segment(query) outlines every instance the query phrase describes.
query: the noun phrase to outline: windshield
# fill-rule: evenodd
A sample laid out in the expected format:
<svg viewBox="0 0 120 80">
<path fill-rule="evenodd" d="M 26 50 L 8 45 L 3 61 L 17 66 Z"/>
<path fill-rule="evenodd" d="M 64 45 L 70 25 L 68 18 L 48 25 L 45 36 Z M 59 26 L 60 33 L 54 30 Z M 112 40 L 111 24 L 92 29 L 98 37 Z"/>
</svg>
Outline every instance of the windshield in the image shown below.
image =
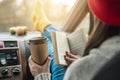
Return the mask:
<svg viewBox="0 0 120 80">
<path fill-rule="evenodd" d="M 15 26 L 13 27 L 20 26 L 27 26 L 29 31 L 32 31 L 36 29 L 33 28 L 33 24 L 31 16 L 33 9 L 35 1 L 36 0 L 0 0 L 0 32 L 6 32 L 10 29 L 8 28 Z M 46 13 L 48 17 L 53 23 L 55 25 L 60 28 L 66 17 L 66 16 L 69 12 L 76 0 L 42 0 L 44 3 Z"/>
</svg>

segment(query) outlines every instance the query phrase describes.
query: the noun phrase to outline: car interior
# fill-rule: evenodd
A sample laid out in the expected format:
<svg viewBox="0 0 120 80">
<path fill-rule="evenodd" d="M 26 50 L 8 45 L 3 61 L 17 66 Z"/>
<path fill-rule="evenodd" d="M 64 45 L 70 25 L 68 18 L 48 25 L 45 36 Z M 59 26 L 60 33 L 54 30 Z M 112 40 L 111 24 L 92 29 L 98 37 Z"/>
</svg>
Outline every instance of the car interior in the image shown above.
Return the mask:
<svg viewBox="0 0 120 80">
<path fill-rule="evenodd" d="M 0 80 L 33 80 L 33 77 L 30 72 L 28 65 L 28 59 L 31 54 L 29 48 L 29 39 L 35 37 L 40 37 L 41 35 L 41 33 L 40 32 L 35 30 L 33 26 L 33 23 L 31 19 L 31 16 L 34 4 L 34 0 L 0 0 L 0 42 Z M 92 26 L 94 25 L 94 17 L 89 12 L 88 7 L 86 2 L 80 2 L 80 0 L 44 0 L 45 8 L 47 15 L 52 22 L 61 30 L 68 33 L 72 33 L 73 32 L 79 28 L 83 27 L 86 33 L 86 35 L 88 35 L 90 34 L 92 30 Z M 11 34 L 9 29 L 12 27 L 16 27 L 19 26 L 27 26 L 28 31 L 27 32 L 26 34 L 22 35 L 13 35 Z M 57 7 L 58 9 L 55 8 Z"/>
</svg>

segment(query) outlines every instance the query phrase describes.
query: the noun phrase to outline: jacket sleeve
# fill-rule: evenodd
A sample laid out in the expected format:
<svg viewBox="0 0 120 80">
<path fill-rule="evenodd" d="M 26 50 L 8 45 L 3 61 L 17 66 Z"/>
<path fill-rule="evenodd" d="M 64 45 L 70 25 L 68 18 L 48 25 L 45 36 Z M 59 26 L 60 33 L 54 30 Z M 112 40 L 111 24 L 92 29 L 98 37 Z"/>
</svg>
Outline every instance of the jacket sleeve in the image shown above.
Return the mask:
<svg viewBox="0 0 120 80">
<path fill-rule="evenodd" d="M 43 73 L 38 75 L 33 79 L 36 80 L 51 80 L 51 74 L 49 73 Z"/>
<path fill-rule="evenodd" d="M 65 75 L 64 80 L 92 80 L 92 78 L 96 73 L 102 66 L 107 60 L 105 57 L 98 54 L 91 54 L 89 55 L 84 57 L 78 60 L 71 64 L 70 68 L 69 66 L 68 68 Z"/>
</svg>

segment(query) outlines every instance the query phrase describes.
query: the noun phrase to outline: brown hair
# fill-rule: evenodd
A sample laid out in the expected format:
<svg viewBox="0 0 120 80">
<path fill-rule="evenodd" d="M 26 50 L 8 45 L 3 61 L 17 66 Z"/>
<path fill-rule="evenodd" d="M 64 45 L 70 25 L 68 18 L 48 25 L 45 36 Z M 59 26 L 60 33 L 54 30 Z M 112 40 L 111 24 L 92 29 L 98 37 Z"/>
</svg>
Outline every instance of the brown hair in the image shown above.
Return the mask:
<svg viewBox="0 0 120 80">
<path fill-rule="evenodd" d="M 96 25 L 95 25 L 93 30 L 89 38 L 85 48 L 83 56 L 84 56 L 88 55 L 90 50 L 94 48 L 98 48 L 101 44 L 102 42 L 111 37 L 115 35 L 119 34 L 120 30 L 120 27 L 112 26 L 104 23 L 100 21 L 97 21 Z"/>
</svg>

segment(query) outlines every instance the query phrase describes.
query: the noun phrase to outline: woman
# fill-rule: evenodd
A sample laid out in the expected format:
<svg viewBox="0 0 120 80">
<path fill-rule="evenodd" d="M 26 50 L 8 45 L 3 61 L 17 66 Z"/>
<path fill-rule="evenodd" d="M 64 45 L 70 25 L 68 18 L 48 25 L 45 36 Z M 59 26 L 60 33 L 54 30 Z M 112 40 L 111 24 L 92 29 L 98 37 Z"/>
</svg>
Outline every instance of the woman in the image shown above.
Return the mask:
<svg viewBox="0 0 120 80">
<path fill-rule="evenodd" d="M 90 36 L 88 43 L 86 44 L 86 48 L 84 52 L 84 57 L 83 57 L 76 61 L 71 64 L 68 68 L 65 74 L 64 79 L 65 80 L 92 80 L 92 79 L 99 69 L 108 61 L 115 55 L 116 55 L 119 50 L 120 52 L 120 10 L 120 1 L 118 0 L 88 0 L 88 4 L 91 12 L 101 21 L 99 22 L 98 22 L 94 28 L 94 29 L 91 35 Z M 35 78 L 37 80 L 48 80 L 51 78 L 45 77 L 44 78 L 41 76 L 47 76 L 44 72 L 40 72 L 43 74 L 39 74 L 39 72 Z M 45 73 L 48 73 L 46 74 L 50 75 L 49 68 L 49 64 L 47 67 L 43 66 L 39 66 L 42 70 L 43 68 L 47 70 Z M 31 63 L 35 64 L 31 58 L 30 57 L 29 62 L 33 62 Z M 50 61 L 49 57 L 48 60 L 45 64 L 49 63 Z"/>
</svg>

